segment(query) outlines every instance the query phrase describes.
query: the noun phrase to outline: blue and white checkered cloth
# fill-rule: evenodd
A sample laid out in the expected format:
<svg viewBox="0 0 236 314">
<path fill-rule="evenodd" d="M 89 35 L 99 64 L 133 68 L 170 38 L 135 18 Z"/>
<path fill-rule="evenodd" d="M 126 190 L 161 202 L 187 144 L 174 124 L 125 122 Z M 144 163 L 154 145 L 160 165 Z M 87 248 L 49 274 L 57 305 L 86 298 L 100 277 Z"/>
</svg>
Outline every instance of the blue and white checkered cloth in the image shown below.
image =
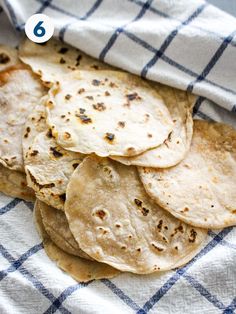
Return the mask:
<svg viewBox="0 0 236 314">
<path fill-rule="evenodd" d="M 28 17 L 36 13 L 43 13 L 53 18 L 55 25 L 55 37 L 77 47 L 91 55 L 126 70 L 163 83 L 191 91 L 199 96 L 194 107 L 194 115 L 199 118 L 228 122 L 236 127 L 236 19 L 231 16 L 200 0 L 79 0 L 0 0 L 3 12 L 0 8 L 0 43 L 15 44 Z M 178 270 L 146 276 L 137 276 L 130 274 L 123 274 L 112 280 L 102 280 L 80 285 L 60 270 L 47 258 L 33 224 L 32 215 L 32 204 L 0 194 L 0 313 L 81 313 L 117 314 L 130 313 L 175 313 L 223 313 L 227 314 L 236 312 L 236 229 L 230 228 L 215 232 L 209 232 L 208 240 L 205 246 L 190 263 Z M 9 24 L 5 12 L 14 28 Z"/>
</svg>

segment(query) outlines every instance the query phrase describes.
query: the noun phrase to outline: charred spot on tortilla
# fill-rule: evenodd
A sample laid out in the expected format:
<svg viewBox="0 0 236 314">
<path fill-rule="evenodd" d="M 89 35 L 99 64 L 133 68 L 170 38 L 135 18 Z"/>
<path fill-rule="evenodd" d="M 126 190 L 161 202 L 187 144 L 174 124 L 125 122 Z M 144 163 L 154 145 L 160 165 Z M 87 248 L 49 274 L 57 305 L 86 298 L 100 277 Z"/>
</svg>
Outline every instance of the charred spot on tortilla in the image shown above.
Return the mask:
<svg viewBox="0 0 236 314">
<path fill-rule="evenodd" d="M 69 49 L 65 47 L 63 47 L 57 52 L 61 54 L 66 54 L 67 53 Z"/>
<path fill-rule="evenodd" d="M 66 62 L 64 58 L 62 57 L 61 57 L 59 62 L 61 63 L 59 64 L 65 64 Z"/>
<path fill-rule="evenodd" d="M 189 242 L 192 243 L 194 243 L 196 239 L 197 233 L 194 229 L 191 229 L 190 232 Z"/>
<path fill-rule="evenodd" d="M 96 79 L 92 80 L 92 85 L 97 86 L 98 86 L 102 83 L 100 82 L 102 81 Z"/>
<path fill-rule="evenodd" d="M 10 57 L 5 53 L 0 53 L 0 64 L 6 64 L 10 62 Z"/>
<path fill-rule="evenodd" d="M 85 89 L 83 88 L 81 88 L 78 90 L 78 94 L 81 94 L 85 92 Z"/>
<path fill-rule="evenodd" d="M 67 94 L 65 97 L 66 100 L 70 100 L 72 96 L 73 95 Z"/>
<path fill-rule="evenodd" d="M 127 94 L 126 96 L 129 101 L 137 100 L 141 100 L 142 99 L 138 94 L 137 92 L 133 92 L 135 93 Z"/>
<path fill-rule="evenodd" d="M 31 127 L 27 127 L 26 129 L 26 133 L 24 134 L 24 138 L 27 138 L 29 134 L 31 129 L 29 128 Z"/>
<path fill-rule="evenodd" d="M 75 170 L 79 165 L 79 163 L 73 163 L 72 165 Z"/>
<path fill-rule="evenodd" d="M 87 96 L 84 98 L 86 98 L 90 100 L 94 100 L 93 96 Z"/>
<path fill-rule="evenodd" d="M 59 151 L 58 151 L 56 147 L 50 147 L 50 150 L 54 156 L 54 157 L 59 158 L 63 156 L 63 154 Z"/>
<path fill-rule="evenodd" d="M 116 83 L 112 82 L 110 82 L 109 85 L 111 88 L 115 88 L 118 87 Z"/>
<path fill-rule="evenodd" d="M 93 104 L 93 108 L 96 110 L 100 111 L 104 111 L 106 108 L 106 107 L 103 102 L 99 102 L 101 103 Z"/>
<path fill-rule="evenodd" d="M 92 123 L 92 119 L 86 115 L 84 114 L 77 114 L 76 112 L 75 116 L 78 117 L 83 124 L 87 124 Z"/>
<path fill-rule="evenodd" d="M 79 66 L 80 64 L 81 58 L 82 60 L 82 56 L 83 55 L 79 54 L 76 59 L 76 65 L 74 66 Z"/>
<path fill-rule="evenodd" d="M 112 133 L 107 132 L 105 136 L 105 139 L 109 141 L 111 143 L 114 141 L 115 135 Z"/>
<path fill-rule="evenodd" d="M 66 200 L 66 193 L 62 193 L 64 194 L 59 195 L 59 197 L 64 203 Z"/>
<path fill-rule="evenodd" d="M 49 138 L 53 138 L 52 130 L 50 129 L 49 128 L 46 134 L 47 137 Z"/>
<path fill-rule="evenodd" d="M 71 138 L 71 134 L 69 132 L 65 132 L 63 137 L 64 137 L 65 140 L 67 140 Z"/>
<path fill-rule="evenodd" d="M 125 126 L 125 122 L 123 121 L 119 121 L 118 123 L 118 127 L 119 126 L 122 128 L 126 127 Z"/>
<path fill-rule="evenodd" d="M 33 150 L 30 154 L 30 156 L 35 156 L 39 153 L 38 150 Z"/>
</svg>

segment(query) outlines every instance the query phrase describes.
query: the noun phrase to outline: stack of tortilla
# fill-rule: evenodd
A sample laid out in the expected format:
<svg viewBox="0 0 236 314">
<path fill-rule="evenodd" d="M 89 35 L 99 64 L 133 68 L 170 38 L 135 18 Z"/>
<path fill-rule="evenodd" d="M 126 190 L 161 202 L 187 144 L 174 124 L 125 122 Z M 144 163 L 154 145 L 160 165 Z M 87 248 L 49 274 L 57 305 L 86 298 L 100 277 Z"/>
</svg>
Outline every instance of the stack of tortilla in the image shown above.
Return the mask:
<svg viewBox="0 0 236 314">
<path fill-rule="evenodd" d="M 209 228 L 221 228 L 236 225 L 236 131 L 228 125 L 191 119 L 195 97 L 187 92 L 145 80 L 97 61 L 78 50 L 54 40 L 38 45 L 26 40 L 20 46 L 19 51 L 0 45 L 0 170 L 1 174 L 0 191 L 8 195 L 32 201 L 36 199 L 34 211 L 35 223 L 43 241 L 46 253 L 62 269 L 80 282 L 113 277 L 122 272 L 145 274 L 173 269 L 189 262 L 199 251 L 205 242 Z"/>
</svg>

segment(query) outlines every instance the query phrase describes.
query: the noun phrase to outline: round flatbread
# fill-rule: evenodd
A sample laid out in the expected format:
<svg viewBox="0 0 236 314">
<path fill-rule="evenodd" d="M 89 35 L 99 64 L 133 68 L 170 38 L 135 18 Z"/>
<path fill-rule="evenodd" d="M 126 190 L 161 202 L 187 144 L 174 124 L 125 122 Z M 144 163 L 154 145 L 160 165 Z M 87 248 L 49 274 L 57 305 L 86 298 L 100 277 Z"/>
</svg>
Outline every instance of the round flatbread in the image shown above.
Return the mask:
<svg viewBox="0 0 236 314">
<path fill-rule="evenodd" d="M 56 262 L 57 266 L 67 273 L 77 281 L 82 282 L 87 282 L 95 279 L 112 278 L 121 273 L 118 270 L 113 268 L 108 265 L 94 261 L 90 261 L 67 253 L 62 250 L 57 246 L 52 241 L 45 230 L 40 212 L 40 202 L 36 200 L 34 211 L 34 218 L 36 226 L 40 235 L 43 240 L 44 248 L 48 256 L 51 260 Z"/>
<path fill-rule="evenodd" d="M 82 154 L 64 150 L 56 142 L 51 131 L 46 125 L 45 108 L 42 100 L 34 112 L 28 116 L 25 126 L 25 134 L 28 134 L 27 138 L 23 137 L 23 145 L 25 169 L 27 176 L 28 185 L 35 191 L 37 198 L 55 208 L 63 210 L 66 194 L 65 194 L 68 181 L 75 168 L 80 164 L 84 157 Z"/>
<path fill-rule="evenodd" d="M 0 130 L 1 134 L 0 141 L 0 163 L 6 167 L 13 170 L 24 171 L 22 152 L 22 135 L 24 124 L 29 113 L 33 111 L 35 106 L 43 95 L 44 95 L 45 91 L 40 82 L 28 69 L 16 69 L 12 68 L 0 73 L 0 109 L 1 113 L 0 118 Z M 27 133 L 23 133 L 23 137 L 28 137 Z"/>
<path fill-rule="evenodd" d="M 158 204 L 167 210 L 176 217 L 192 225 L 207 228 L 222 228 L 236 224 L 236 132 L 232 127 L 223 124 L 194 120 L 194 132 L 190 150 L 185 159 L 179 164 L 168 169 L 139 168 L 141 179 L 148 193 Z"/>
<path fill-rule="evenodd" d="M 39 75 L 46 86 L 50 87 L 54 81 L 61 80 L 62 76 L 75 70 L 80 69 L 92 70 L 107 69 L 111 67 L 89 56 L 82 52 L 77 49 L 53 39 L 43 44 L 37 44 L 27 39 L 21 43 L 19 50 L 19 56 L 21 61 L 29 65 L 35 73 Z"/>
<path fill-rule="evenodd" d="M 172 130 L 173 124 L 169 112 L 162 99 L 153 88 L 141 79 L 133 75 L 116 71 L 76 71 L 67 76 L 67 79 L 55 85 L 49 92 L 50 97 L 47 103 L 47 108 L 48 116 L 47 121 L 59 145 L 69 150 L 87 154 L 94 153 L 102 157 L 111 155 L 126 156 L 132 156 L 162 144 Z"/>
<path fill-rule="evenodd" d="M 56 209 L 46 204 L 41 202 L 40 204 L 40 208 L 43 224 L 46 231 L 50 237 L 53 242 L 60 248 L 67 253 L 77 256 L 92 260 L 87 254 L 80 249 L 78 244 L 75 240 L 69 228 L 69 225 L 65 215 L 62 211 Z"/>
<path fill-rule="evenodd" d="M 153 85 L 162 97 L 171 115 L 174 126 L 172 131 L 162 145 L 147 151 L 137 156 L 129 157 L 120 157 L 114 156 L 111 158 L 126 165 L 133 165 L 158 168 L 166 168 L 175 165 L 183 160 L 190 147 L 193 129 L 192 113 L 192 109 L 195 99 L 186 92 L 160 84 L 156 83 Z"/>
<path fill-rule="evenodd" d="M 96 260 L 110 265 L 120 270 L 143 274 L 172 269 L 186 263 L 198 252 L 204 241 L 207 234 L 206 230 L 194 228 L 180 221 L 154 203 L 146 193 L 138 175 L 137 167 L 128 167 L 106 158 L 87 157 L 75 171 L 72 176 L 67 187 L 67 197 L 65 205 L 65 211 L 71 231 L 82 250 Z"/>
<path fill-rule="evenodd" d="M 35 199 L 35 194 L 33 190 L 28 187 L 27 186 L 26 178 L 24 173 L 8 169 L 1 165 L 0 166 L 0 192 L 1 192 L 9 196 L 19 198 L 28 201 L 34 201 Z"/>
<path fill-rule="evenodd" d="M 2 45 L 0 45 L 0 71 L 3 71 L 9 68 L 10 67 L 18 65 L 20 62 L 20 60 L 18 58 L 18 51 L 14 48 L 8 46 Z"/>
</svg>

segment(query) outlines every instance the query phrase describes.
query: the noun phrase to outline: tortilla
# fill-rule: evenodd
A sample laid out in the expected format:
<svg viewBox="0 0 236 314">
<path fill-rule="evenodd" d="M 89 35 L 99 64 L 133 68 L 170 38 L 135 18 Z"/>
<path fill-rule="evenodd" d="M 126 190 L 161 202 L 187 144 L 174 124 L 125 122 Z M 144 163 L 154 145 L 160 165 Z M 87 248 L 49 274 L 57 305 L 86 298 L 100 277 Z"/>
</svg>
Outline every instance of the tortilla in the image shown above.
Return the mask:
<svg viewBox="0 0 236 314">
<path fill-rule="evenodd" d="M 136 167 L 132 166 L 128 167 L 106 158 L 91 157 L 85 159 L 72 175 L 67 188 L 67 197 L 65 205 L 65 211 L 71 231 L 82 250 L 97 261 L 106 263 L 120 270 L 143 274 L 172 269 L 186 263 L 198 252 L 206 237 L 207 231 L 202 229 L 194 228 L 180 221 L 154 203 L 146 193 L 138 175 Z"/>
<path fill-rule="evenodd" d="M 22 143 L 24 159 L 27 152 L 31 147 L 33 143 L 36 136 L 47 129 L 46 120 L 46 115 L 44 103 L 45 103 L 45 97 L 46 97 L 47 100 L 47 96 L 44 96 L 40 99 L 39 103 L 35 106 L 34 110 L 27 116 L 23 131 L 23 134 L 28 134 L 28 136 L 22 138 Z"/>
<path fill-rule="evenodd" d="M 20 61 L 18 58 L 18 53 L 16 49 L 8 46 L 2 45 L 0 45 L 0 71 L 3 71 L 7 69 L 20 63 Z"/>
<path fill-rule="evenodd" d="M 99 263 L 95 261 L 91 261 L 75 256 L 69 254 L 65 252 L 55 245 L 51 240 L 44 228 L 40 212 L 40 206 L 41 202 L 36 201 L 34 211 L 34 218 L 36 226 L 40 235 L 43 240 L 44 248 L 46 253 L 51 260 L 56 262 L 57 266 L 67 273 L 77 281 L 82 282 L 87 282 L 95 279 L 110 278 L 117 276 L 121 272 L 105 264 Z"/>
<path fill-rule="evenodd" d="M 183 160 L 190 147 L 193 129 L 192 113 L 192 109 L 195 98 L 191 96 L 189 100 L 189 94 L 183 91 L 167 86 L 156 83 L 153 85 L 162 97 L 171 115 L 172 120 L 174 124 L 174 128 L 162 145 L 147 151 L 137 156 L 131 157 L 113 157 L 111 158 L 126 165 L 133 165 L 149 167 L 166 168 L 175 165 Z"/>
<path fill-rule="evenodd" d="M 130 74 L 116 71 L 75 71 L 69 75 L 62 81 L 54 86 L 49 92 L 49 99 L 47 103 L 47 110 L 48 114 L 47 121 L 59 145 L 69 150 L 87 154 L 94 153 L 103 157 L 112 155 L 125 156 L 132 156 L 162 144 L 172 130 L 173 124 L 169 112 L 161 98 L 154 89 L 140 78 Z"/>
<path fill-rule="evenodd" d="M 223 124 L 194 120 L 194 132 L 190 150 L 186 157 L 181 163 L 174 167 L 166 169 L 139 168 L 142 181 L 148 193 L 159 205 L 163 207 L 176 217 L 194 226 L 206 228 L 222 228 L 236 224 L 236 131 L 230 126 Z"/>
<path fill-rule="evenodd" d="M 75 168 L 80 164 L 84 157 L 82 154 L 66 151 L 57 144 L 46 124 L 45 109 L 42 100 L 41 103 L 37 106 L 35 111 L 28 116 L 25 126 L 25 134 L 27 133 L 28 137 L 23 139 L 24 161 L 28 185 L 35 191 L 37 198 L 55 208 L 63 210 L 66 195 L 65 194 L 68 181 Z M 30 132 L 26 133 L 28 129 Z"/>
<path fill-rule="evenodd" d="M 40 204 L 40 208 L 43 224 L 46 231 L 53 242 L 60 248 L 64 251 L 70 254 L 92 260 L 89 256 L 80 249 L 78 244 L 75 240 L 69 228 L 69 225 L 65 215 L 62 211 L 56 209 L 41 202 Z"/>
<path fill-rule="evenodd" d="M 4 167 L 4 166 L 0 165 L 0 191 L 9 196 L 19 198 L 28 201 L 34 201 L 35 199 L 35 195 L 33 190 L 27 187 L 26 177 L 25 176 L 22 172 L 14 171 Z"/>
<path fill-rule="evenodd" d="M 22 133 L 26 118 L 33 109 L 43 95 L 45 91 L 40 82 L 28 69 L 17 69 L 11 68 L 11 69 L 0 73 L 0 109 L 1 113 L 0 118 L 0 130 L 1 134 L 0 141 L 0 163 L 10 169 L 24 172 L 23 160 L 22 155 Z M 28 137 L 27 132 L 23 136 Z"/>
<path fill-rule="evenodd" d="M 50 39 L 47 43 L 41 44 L 37 44 L 27 39 L 21 43 L 19 50 L 19 56 L 21 61 L 29 65 L 35 73 L 39 75 L 46 86 L 49 87 L 51 86 L 53 82 L 60 80 L 62 76 L 75 70 L 80 69 L 92 70 L 107 69 L 111 67 L 89 56 L 75 48 L 68 45 L 60 42 L 54 39 Z"/>
</svg>

